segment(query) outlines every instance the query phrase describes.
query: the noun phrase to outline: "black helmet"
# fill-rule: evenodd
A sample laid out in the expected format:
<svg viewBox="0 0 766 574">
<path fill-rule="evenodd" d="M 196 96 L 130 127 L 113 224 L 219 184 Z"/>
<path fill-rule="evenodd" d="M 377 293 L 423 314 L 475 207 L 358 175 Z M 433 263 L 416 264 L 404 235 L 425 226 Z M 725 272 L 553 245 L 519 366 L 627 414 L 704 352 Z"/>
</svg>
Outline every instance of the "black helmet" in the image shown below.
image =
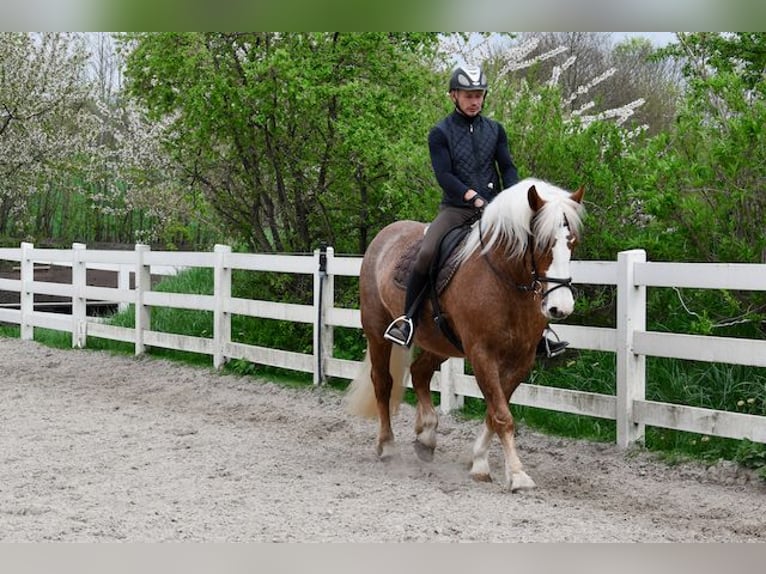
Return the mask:
<svg viewBox="0 0 766 574">
<path fill-rule="evenodd" d="M 476 66 L 459 66 L 453 72 L 449 84 L 449 90 L 487 90 L 488 86 L 486 77 L 480 67 Z"/>
</svg>

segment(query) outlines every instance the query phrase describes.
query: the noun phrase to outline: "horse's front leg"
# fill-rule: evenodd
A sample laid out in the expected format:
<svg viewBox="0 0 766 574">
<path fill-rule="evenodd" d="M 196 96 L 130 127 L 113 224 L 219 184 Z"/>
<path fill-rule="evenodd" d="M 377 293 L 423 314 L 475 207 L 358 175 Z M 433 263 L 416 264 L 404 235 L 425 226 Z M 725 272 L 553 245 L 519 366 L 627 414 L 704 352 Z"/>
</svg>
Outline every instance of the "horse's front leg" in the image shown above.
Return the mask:
<svg viewBox="0 0 766 574">
<path fill-rule="evenodd" d="M 512 492 L 522 490 L 535 488 L 535 483 L 527 474 L 524 470 L 521 462 L 517 454 L 513 429 L 513 422 L 511 422 L 511 430 L 502 434 L 498 433 L 503 448 L 505 463 L 505 476 L 506 480 L 505 485 Z"/>
<path fill-rule="evenodd" d="M 514 424 L 509 410 L 510 424 L 499 421 L 497 417 L 492 417 L 488 412 L 483 429 L 474 443 L 472 467 L 470 473 L 471 477 L 476 481 L 491 482 L 491 476 L 488 458 L 488 453 L 492 438 L 496 432 L 500 439 L 504 454 L 505 468 L 505 486 L 512 492 L 524 489 L 530 489 L 535 487 L 535 483 L 526 473 L 516 451 L 514 433 Z M 499 432 L 495 431 L 502 426 L 509 430 Z"/>
<path fill-rule="evenodd" d="M 531 369 L 534 361 L 534 351 L 530 349 L 526 362 L 520 358 L 514 362 L 512 367 L 507 367 L 501 378 L 503 386 L 503 407 L 507 412 L 511 422 L 509 432 L 504 435 L 499 435 L 504 454 L 505 462 L 506 486 L 513 492 L 520 490 L 532 489 L 536 487 L 535 483 L 526 473 L 518 456 L 515 443 L 515 425 L 510 410 L 510 400 L 514 391 L 527 375 Z"/>
<path fill-rule="evenodd" d="M 497 434 L 503 448 L 505 467 L 505 486 L 512 492 L 535 487 L 535 483 L 526 473 L 518 456 L 515 444 L 515 425 L 508 401 L 512 392 L 521 380 L 514 374 L 505 385 L 501 385 L 497 367 L 486 363 L 478 365 L 474 363 L 477 381 L 484 395 L 487 411 L 484 428 L 474 444 L 471 476 L 476 480 L 489 481 L 490 477 L 488 458 L 488 450 L 493 434 Z"/>
<path fill-rule="evenodd" d="M 430 383 L 433 373 L 445 359 L 423 350 L 410 367 L 413 387 L 417 397 L 417 405 L 415 427 L 416 438 L 413 444 L 417 455 L 422 460 L 431 462 L 436 445 L 436 432 L 438 425 L 438 416 L 433 406 L 430 390 Z"/>
<path fill-rule="evenodd" d="M 482 430 L 475 442 L 473 448 L 473 452 L 472 467 L 470 473 L 471 477 L 476 481 L 485 482 L 491 482 L 491 476 L 488 457 L 489 448 L 494 432 L 490 427 L 487 419 Z"/>
</svg>

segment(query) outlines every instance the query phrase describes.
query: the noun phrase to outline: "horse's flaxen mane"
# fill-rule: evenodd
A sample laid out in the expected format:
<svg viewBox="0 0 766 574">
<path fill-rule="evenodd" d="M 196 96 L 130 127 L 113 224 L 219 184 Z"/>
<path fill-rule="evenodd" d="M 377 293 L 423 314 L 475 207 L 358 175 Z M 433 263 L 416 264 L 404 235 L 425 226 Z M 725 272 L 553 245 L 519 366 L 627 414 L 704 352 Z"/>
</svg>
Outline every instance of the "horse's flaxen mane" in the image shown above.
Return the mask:
<svg viewBox="0 0 766 574">
<path fill-rule="evenodd" d="M 466 259 L 480 247 L 484 253 L 499 245 L 504 245 L 510 258 L 520 258 L 526 251 L 530 236 L 534 236 L 537 245 L 546 245 L 551 244 L 565 217 L 573 235 L 577 236 L 581 227 L 582 205 L 571 199 L 569 192 L 542 180 L 527 178 L 501 192 L 485 209 L 481 221 L 476 224 L 464 244 L 459 256 L 461 261 Z M 544 200 L 545 204 L 535 217 L 528 200 L 528 189 L 534 185 L 540 197 Z M 534 229 L 531 228 L 534 218 Z"/>
</svg>

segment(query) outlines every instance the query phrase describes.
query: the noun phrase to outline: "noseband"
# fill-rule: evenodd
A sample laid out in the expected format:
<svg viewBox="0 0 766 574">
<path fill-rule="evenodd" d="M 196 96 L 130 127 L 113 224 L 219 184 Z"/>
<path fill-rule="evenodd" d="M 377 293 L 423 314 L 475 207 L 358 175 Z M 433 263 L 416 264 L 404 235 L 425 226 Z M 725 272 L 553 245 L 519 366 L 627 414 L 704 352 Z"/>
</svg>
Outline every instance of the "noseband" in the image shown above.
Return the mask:
<svg viewBox="0 0 766 574">
<path fill-rule="evenodd" d="M 498 270 L 484 251 L 485 244 L 484 243 L 481 222 L 479 218 L 479 238 L 482 249 L 482 253 L 490 268 L 502 282 L 508 283 L 519 291 L 524 292 L 530 292 L 540 296 L 541 301 L 557 289 L 567 287 L 574 296 L 574 290 L 571 277 L 564 278 L 554 277 L 538 274 L 535 256 L 535 245 L 534 236 L 530 234 L 528 236 L 529 240 L 528 245 L 531 258 L 532 270 L 530 283 L 526 284 L 517 283 Z M 545 283 L 554 284 L 554 286 L 545 291 L 542 289 Z M 565 227 L 569 228 L 568 223 L 565 218 Z"/>
<path fill-rule="evenodd" d="M 571 277 L 563 278 L 540 275 L 537 271 L 535 256 L 535 247 L 534 236 L 530 235 L 529 237 L 530 253 L 532 265 L 532 285 L 540 286 L 536 290 L 543 300 L 550 294 L 556 290 L 565 287 L 569 289 L 574 297 L 574 290 Z M 546 291 L 542 292 L 542 285 L 545 283 L 553 284 L 555 285 Z M 568 224 L 565 220 L 565 228 L 569 228 Z"/>
</svg>

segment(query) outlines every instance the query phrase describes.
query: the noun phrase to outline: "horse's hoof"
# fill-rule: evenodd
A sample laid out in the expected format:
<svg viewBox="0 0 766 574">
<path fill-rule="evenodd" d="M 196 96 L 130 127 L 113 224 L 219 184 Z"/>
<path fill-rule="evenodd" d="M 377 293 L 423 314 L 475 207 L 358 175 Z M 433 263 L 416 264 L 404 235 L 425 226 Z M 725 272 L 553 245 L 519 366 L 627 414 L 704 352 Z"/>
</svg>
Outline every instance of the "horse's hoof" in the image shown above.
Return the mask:
<svg viewBox="0 0 766 574">
<path fill-rule="evenodd" d="M 393 444 L 388 443 L 383 445 L 378 445 L 377 450 L 378 457 L 380 461 L 386 462 L 394 459 L 398 457 L 399 453 L 397 447 Z"/>
<path fill-rule="evenodd" d="M 492 482 L 492 479 L 489 473 L 472 473 L 471 476 L 472 479 L 477 482 Z"/>
<path fill-rule="evenodd" d="M 413 441 L 414 450 L 417 456 L 421 461 L 428 462 L 432 462 L 434 455 L 434 448 L 428 446 L 417 440 Z"/>
<path fill-rule="evenodd" d="M 513 474 L 510 486 L 510 491 L 513 493 L 522 490 L 530 490 L 536 488 L 536 484 L 534 482 L 524 471 L 521 471 Z"/>
</svg>

